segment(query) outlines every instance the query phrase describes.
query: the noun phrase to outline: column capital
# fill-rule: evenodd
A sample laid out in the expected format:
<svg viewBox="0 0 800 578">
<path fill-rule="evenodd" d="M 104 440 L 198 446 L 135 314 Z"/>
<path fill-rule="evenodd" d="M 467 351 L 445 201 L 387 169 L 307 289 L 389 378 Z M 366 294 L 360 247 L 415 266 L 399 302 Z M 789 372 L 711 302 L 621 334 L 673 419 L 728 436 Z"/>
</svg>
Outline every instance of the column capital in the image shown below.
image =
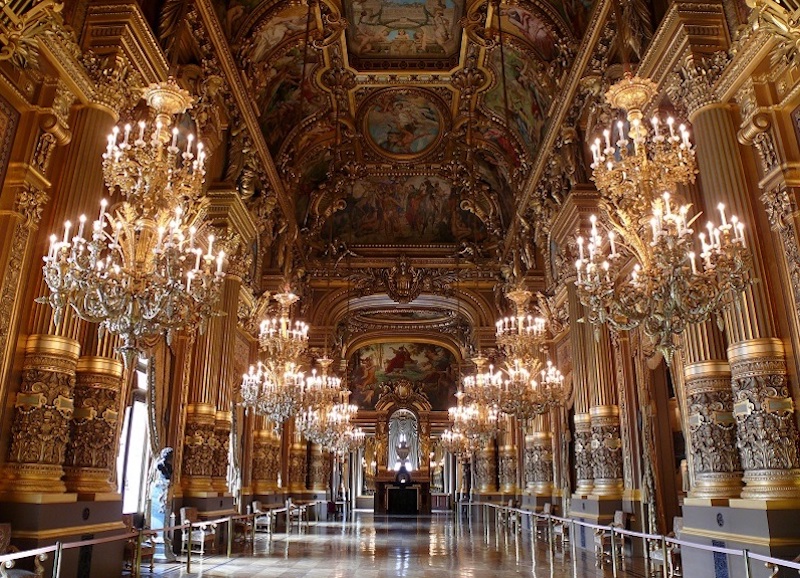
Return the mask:
<svg viewBox="0 0 800 578">
<path fill-rule="evenodd" d="M 698 58 L 690 58 L 680 66 L 668 77 L 666 89 L 673 102 L 684 107 L 687 112 L 689 121 L 693 122 L 696 115 L 709 106 L 723 106 L 715 90 L 715 86 L 721 77 L 730 61 L 730 57 L 726 51 L 718 51 L 706 57 Z"/>
</svg>

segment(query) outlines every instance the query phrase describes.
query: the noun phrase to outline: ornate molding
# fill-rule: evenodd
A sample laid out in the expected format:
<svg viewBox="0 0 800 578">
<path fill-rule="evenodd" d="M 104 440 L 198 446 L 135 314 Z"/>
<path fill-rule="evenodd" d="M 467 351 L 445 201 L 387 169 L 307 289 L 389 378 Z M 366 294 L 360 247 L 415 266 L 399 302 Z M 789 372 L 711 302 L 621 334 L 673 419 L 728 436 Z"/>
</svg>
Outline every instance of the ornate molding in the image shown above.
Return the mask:
<svg viewBox="0 0 800 578">
<path fill-rule="evenodd" d="M 405 255 L 400 255 L 395 264 L 389 268 L 374 268 L 357 272 L 351 275 L 349 279 L 354 285 L 354 291 L 360 296 L 364 296 L 384 292 L 392 299 L 399 303 L 407 303 L 411 302 L 424 292 L 436 295 L 449 296 L 453 294 L 453 285 L 456 279 L 455 271 L 423 268 L 415 268 Z"/>
</svg>

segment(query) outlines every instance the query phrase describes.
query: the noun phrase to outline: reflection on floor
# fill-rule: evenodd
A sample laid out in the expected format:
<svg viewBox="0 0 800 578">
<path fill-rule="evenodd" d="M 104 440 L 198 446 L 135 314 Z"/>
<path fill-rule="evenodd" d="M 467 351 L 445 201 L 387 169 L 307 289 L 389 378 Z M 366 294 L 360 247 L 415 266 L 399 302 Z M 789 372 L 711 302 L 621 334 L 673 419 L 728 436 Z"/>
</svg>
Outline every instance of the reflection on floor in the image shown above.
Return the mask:
<svg viewBox="0 0 800 578">
<path fill-rule="evenodd" d="M 559 578 L 575 576 L 570 553 L 564 554 L 559 547 L 552 556 L 546 542 L 538 540 L 532 549 L 530 532 L 507 532 L 503 527 L 496 533 L 493 523 L 488 532 L 481 523 L 456 522 L 452 514 L 437 514 L 422 518 L 388 517 L 356 512 L 353 522 L 316 522 L 300 533 L 295 528 L 291 534 L 258 535 L 255 547 L 255 556 L 241 556 L 230 559 L 221 556 L 193 557 L 191 576 L 247 578 L 277 577 L 292 578 L 338 577 L 371 578 L 394 576 L 403 577 L 499 577 L 522 576 Z M 592 554 L 579 554 L 577 576 L 583 578 L 611 577 L 611 569 L 600 570 L 595 568 Z M 174 578 L 187 576 L 184 564 L 156 564 L 156 575 Z M 626 570 L 618 573 L 621 578 L 643 577 L 645 572 L 635 559 Z"/>
</svg>

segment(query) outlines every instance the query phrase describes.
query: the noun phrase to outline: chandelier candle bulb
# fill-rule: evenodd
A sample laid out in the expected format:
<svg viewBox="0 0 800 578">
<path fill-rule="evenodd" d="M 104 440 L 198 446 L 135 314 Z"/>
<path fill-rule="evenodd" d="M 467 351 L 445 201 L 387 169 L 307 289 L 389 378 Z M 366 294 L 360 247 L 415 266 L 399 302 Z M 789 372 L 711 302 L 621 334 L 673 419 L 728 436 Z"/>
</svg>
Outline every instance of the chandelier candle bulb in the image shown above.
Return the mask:
<svg viewBox="0 0 800 578">
<path fill-rule="evenodd" d="M 719 203 L 717 207 L 721 215 L 722 227 L 727 227 L 727 223 L 725 211 L 725 206 L 723 203 Z"/>
<path fill-rule="evenodd" d="M 695 260 L 696 256 L 694 252 L 689 252 L 688 255 L 690 259 L 691 264 L 692 274 L 696 275 L 697 273 L 696 263 Z"/>
</svg>

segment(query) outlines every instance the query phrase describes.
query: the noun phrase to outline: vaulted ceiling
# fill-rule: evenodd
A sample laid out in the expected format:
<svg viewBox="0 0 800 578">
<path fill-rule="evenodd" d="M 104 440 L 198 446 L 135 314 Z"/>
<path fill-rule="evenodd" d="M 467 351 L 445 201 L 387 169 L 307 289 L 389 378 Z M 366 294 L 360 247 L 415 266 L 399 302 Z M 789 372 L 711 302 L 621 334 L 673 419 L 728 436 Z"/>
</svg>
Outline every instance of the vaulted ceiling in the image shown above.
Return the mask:
<svg viewBox="0 0 800 578">
<path fill-rule="evenodd" d="M 304 303 L 313 326 L 323 328 L 328 337 L 345 330 L 349 335 L 432 334 L 463 348 L 467 340 L 478 345 L 469 328 L 491 331 L 493 317 L 508 306 L 496 288 L 514 274 L 525 274 L 536 290 L 544 287 L 548 227 L 566 188 L 586 179 L 580 122 L 586 121 L 586 95 L 601 95 L 604 70 L 614 57 L 611 0 L 516 0 L 499 3 L 486 0 L 315 0 L 309 3 L 271 0 L 170 0 L 159 9 L 159 35 L 173 63 L 193 64 L 201 94 L 208 95 L 209 79 L 218 76 L 223 86 L 217 97 L 228 113 L 218 124 L 224 135 L 215 180 L 235 186 L 259 222 L 253 289 L 273 289 L 285 282 L 306 293 Z M 645 1 L 622 2 L 623 21 L 632 22 Z"/>
</svg>

